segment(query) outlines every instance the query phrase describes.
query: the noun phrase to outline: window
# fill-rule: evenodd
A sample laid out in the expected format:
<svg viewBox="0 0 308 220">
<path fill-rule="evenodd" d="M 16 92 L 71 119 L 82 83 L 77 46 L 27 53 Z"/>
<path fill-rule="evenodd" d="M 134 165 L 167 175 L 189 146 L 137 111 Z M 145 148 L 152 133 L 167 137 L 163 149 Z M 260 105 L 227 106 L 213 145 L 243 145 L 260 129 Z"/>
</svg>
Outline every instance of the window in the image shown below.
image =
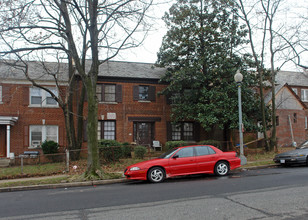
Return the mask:
<svg viewBox="0 0 308 220">
<path fill-rule="evenodd" d="M 207 146 L 197 146 L 199 147 L 195 147 L 196 151 L 196 156 L 198 156 L 209 155 L 209 151 Z"/>
<path fill-rule="evenodd" d="M 104 88 L 105 100 L 103 101 L 110 102 L 115 102 L 116 100 L 116 94 L 115 85 L 105 85 Z"/>
<path fill-rule="evenodd" d="M 116 122 L 114 121 L 100 121 L 98 124 L 98 139 L 115 140 L 116 138 Z"/>
<path fill-rule="evenodd" d="M 39 147 L 43 141 L 44 142 L 45 140 L 49 141 L 51 140 L 57 142 L 58 144 L 58 126 L 50 125 L 31 125 L 30 128 L 30 147 Z"/>
<path fill-rule="evenodd" d="M 197 146 L 199 147 L 195 147 L 196 151 L 196 156 L 200 156 L 207 155 L 216 154 L 216 153 L 211 147 L 207 146 Z"/>
<path fill-rule="evenodd" d="M 171 135 L 172 141 L 180 140 L 189 141 L 193 141 L 194 139 L 194 123 L 190 122 L 182 122 L 184 123 L 179 123 L 175 125 L 173 123 L 171 126 Z"/>
<path fill-rule="evenodd" d="M 193 157 L 193 147 L 186 147 L 188 148 L 184 148 L 177 152 L 176 155 L 180 157 L 178 158 L 189 157 Z"/>
<path fill-rule="evenodd" d="M 37 88 L 33 87 L 35 88 L 30 88 L 30 103 L 31 105 L 44 106 L 57 106 L 58 104 L 55 99 L 52 98 L 51 94 L 44 90 L 39 88 Z M 56 88 L 49 88 L 57 97 L 58 94 Z"/>
<path fill-rule="evenodd" d="M 308 120 L 306 115 L 305 118 L 305 129 L 308 129 Z"/>
<path fill-rule="evenodd" d="M 156 99 L 156 87 L 154 86 L 140 85 L 138 86 L 134 86 L 133 89 L 133 100 L 138 101 L 155 101 Z"/>
<path fill-rule="evenodd" d="M 107 84 L 101 84 L 96 86 L 96 93 L 97 97 L 100 102 L 121 102 L 122 100 L 122 87 L 121 85 Z"/>
<path fill-rule="evenodd" d="M 183 128 L 183 139 L 189 141 L 189 140 L 193 140 L 193 123 L 186 123 L 188 122 L 184 123 Z"/>
<path fill-rule="evenodd" d="M 304 101 L 308 102 L 308 89 L 301 89 L 301 100 Z"/>
<path fill-rule="evenodd" d="M 293 92 L 297 95 L 298 95 L 298 91 L 297 88 L 292 88 Z"/>
<path fill-rule="evenodd" d="M 293 122 L 296 123 L 297 123 L 297 114 L 295 112 L 293 115 Z"/>
<path fill-rule="evenodd" d="M 181 140 L 181 126 L 179 125 L 172 125 L 172 140 L 176 141 L 177 140 Z"/>
<path fill-rule="evenodd" d="M 279 126 L 279 116 L 276 116 L 276 126 Z"/>
<path fill-rule="evenodd" d="M 148 96 L 149 86 L 139 86 L 139 100 L 148 100 Z"/>
</svg>

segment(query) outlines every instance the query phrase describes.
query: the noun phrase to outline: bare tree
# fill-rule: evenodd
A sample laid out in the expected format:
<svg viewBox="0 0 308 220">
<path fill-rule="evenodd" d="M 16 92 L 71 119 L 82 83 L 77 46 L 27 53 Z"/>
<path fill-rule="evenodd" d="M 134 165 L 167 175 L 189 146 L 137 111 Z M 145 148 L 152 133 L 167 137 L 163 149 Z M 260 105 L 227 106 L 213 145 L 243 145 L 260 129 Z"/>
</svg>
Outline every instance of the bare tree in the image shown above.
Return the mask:
<svg viewBox="0 0 308 220">
<path fill-rule="evenodd" d="M 153 4 L 153 0 L 109 0 L 105 1 L 93 0 L 34 0 L 30 1 L 22 0 L 17 1 L 0 1 L 0 3 L 6 11 L 2 11 L 2 24 L 0 30 L 2 41 L 5 45 L 4 49 L 0 52 L 0 56 L 24 60 L 29 60 L 43 54 L 45 58 L 49 58 L 53 55 L 57 54 L 60 58 L 66 58 L 69 62 L 70 76 L 74 76 L 74 69 L 78 72 L 86 91 L 88 106 L 87 122 L 88 146 L 88 167 L 85 176 L 88 178 L 97 178 L 102 176 L 99 161 L 97 137 L 97 121 L 98 101 L 96 95 L 96 84 L 100 65 L 117 56 L 121 50 L 127 49 L 139 46 L 143 41 L 146 34 L 150 27 L 150 22 L 146 22 L 148 17 L 146 13 L 151 5 Z M 73 85 L 74 80 L 69 79 L 69 85 Z M 70 86 L 68 91 L 72 91 Z M 10 15 L 8 19 L 7 13 Z"/>
<path fill-rule="evenodd" d="M 251 51 L 256 65 L 256 71 L 259 77 L 259 81 L 262 115 L 262 128 L 266 142 L 266 150 L 271 150 L 275 148 L 277 143 L 276 136 L 276 114 L 275 91 L 275 77 L 277 72 L 288 62 L 294 62 L 296 56 L 285 56 L 286 54 L 290 55 L 290 50 L 295 51 L 295 48 L 299 48 L 302 42 L 299 38 L 299 26 L 290 26 L 285 22 L 280 22 L 283 21 L 282 15 L 287 8 L 284 4 L 287 0 L 236 0 L 237 7 L 239 8 L 239 14 L 246 25 L 248 29 L 248 33 Z M 267 132 L 269 128 L 266 123 L 265 116 L 264 89 L 264 83 L 265 79 L 269 81 L 271 85 L 272 98 L 271 105 L 271 129 L 270 138 L 268 138 Z M 268 70 L 271 76 L 267 79 L 264 75 Z M 269 69 L 265 67 L 269 65 Z"/>
</svg>

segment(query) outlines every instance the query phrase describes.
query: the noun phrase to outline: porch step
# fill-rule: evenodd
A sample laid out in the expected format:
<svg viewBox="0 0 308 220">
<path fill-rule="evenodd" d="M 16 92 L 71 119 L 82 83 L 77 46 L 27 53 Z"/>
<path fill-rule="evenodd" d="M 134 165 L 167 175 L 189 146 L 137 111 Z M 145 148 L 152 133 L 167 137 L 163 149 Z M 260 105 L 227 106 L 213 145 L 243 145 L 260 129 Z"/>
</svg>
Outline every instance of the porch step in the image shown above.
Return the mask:
<svg viewBox="0 0 308 220">
<path fill-rule="evenodd" d="M 0 158 L 0 167 L 8 167 L 10 164 L 10 159 L 4 158 Z"/>
</svg>

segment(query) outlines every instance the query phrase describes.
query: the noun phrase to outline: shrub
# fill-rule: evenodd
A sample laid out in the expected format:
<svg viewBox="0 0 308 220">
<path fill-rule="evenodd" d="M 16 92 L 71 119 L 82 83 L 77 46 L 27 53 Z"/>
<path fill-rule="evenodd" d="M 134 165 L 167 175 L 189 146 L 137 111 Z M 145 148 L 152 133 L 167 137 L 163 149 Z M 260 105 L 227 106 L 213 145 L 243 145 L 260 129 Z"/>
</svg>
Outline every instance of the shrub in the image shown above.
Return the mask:
<svg viewBox="0 0 308 220">
<path fill-rule="evenodd" d="M 135 158 L 143 159 L 145 154 L 147 150 L 146 147 L 142 146 L 136 146 L 134 150 L 135 156 Z"/>
<path fill-rule="evenodd" d="M 123 143 L 122 150 L 122 156 L 125 158 L 130 158 L 131 156 L 131 152 L 132 150 L 130 145 L 124 145 Z"/>
<path fill-rule="evenodd" d="M 121 143 L 115 140 L 107 140 L 103 139 L 99 141 L 99 147 L 104 147 L 117 146 L 121 146 Z"/>
<path fill-rule="evenodd" d="M 182 146 L 185 146 L 189 144 L 185 141 L 168 141 L 167 143 L 166 141 L 165 147 L 166 149 L 165 150 L 167 151 L 174 148 Z"/>
<path fill-rule="evenodd" d="M 100 158 L 105 160 L 107 162 L 119 161 L 119 160 L 122 156 L 122 152 L 121 143 L 118 142 L 114 140 L 100 140 L 98 144 L 99 148 Z"/>
<path fill-rule="evenodd" d="M 54 154 L 58 153 L 59 146 L 58 143 L 55 142 L 51 140 L 49 141 L 45 140 L 42 144 L 42 150 L 44 154 Z"/>
<path fill-rule="evenodd" d="M 211 145 L 220 149 L 224 148 L 223 147 L 223 146 L 222 142 L 215 140 L 205 140 L 200 142 L 197 144 L 202 145 Z"/>
</svg>

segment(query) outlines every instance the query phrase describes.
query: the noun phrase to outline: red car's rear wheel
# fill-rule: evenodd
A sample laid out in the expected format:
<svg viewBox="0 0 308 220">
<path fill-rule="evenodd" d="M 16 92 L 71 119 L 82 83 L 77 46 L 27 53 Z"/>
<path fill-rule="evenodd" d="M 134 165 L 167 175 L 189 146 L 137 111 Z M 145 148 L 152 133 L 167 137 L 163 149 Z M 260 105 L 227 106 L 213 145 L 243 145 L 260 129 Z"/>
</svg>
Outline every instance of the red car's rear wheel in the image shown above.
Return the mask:
<svg viewBox="0 0 308 220">
<path fill-rule="evenodd" d="M 223 161 L 219 161 L 215 166 L 214 171 L 216 175 L 221 176 L 227 175 L 229 171 L 229 164 L 227 162 Z"/>
</svg>

